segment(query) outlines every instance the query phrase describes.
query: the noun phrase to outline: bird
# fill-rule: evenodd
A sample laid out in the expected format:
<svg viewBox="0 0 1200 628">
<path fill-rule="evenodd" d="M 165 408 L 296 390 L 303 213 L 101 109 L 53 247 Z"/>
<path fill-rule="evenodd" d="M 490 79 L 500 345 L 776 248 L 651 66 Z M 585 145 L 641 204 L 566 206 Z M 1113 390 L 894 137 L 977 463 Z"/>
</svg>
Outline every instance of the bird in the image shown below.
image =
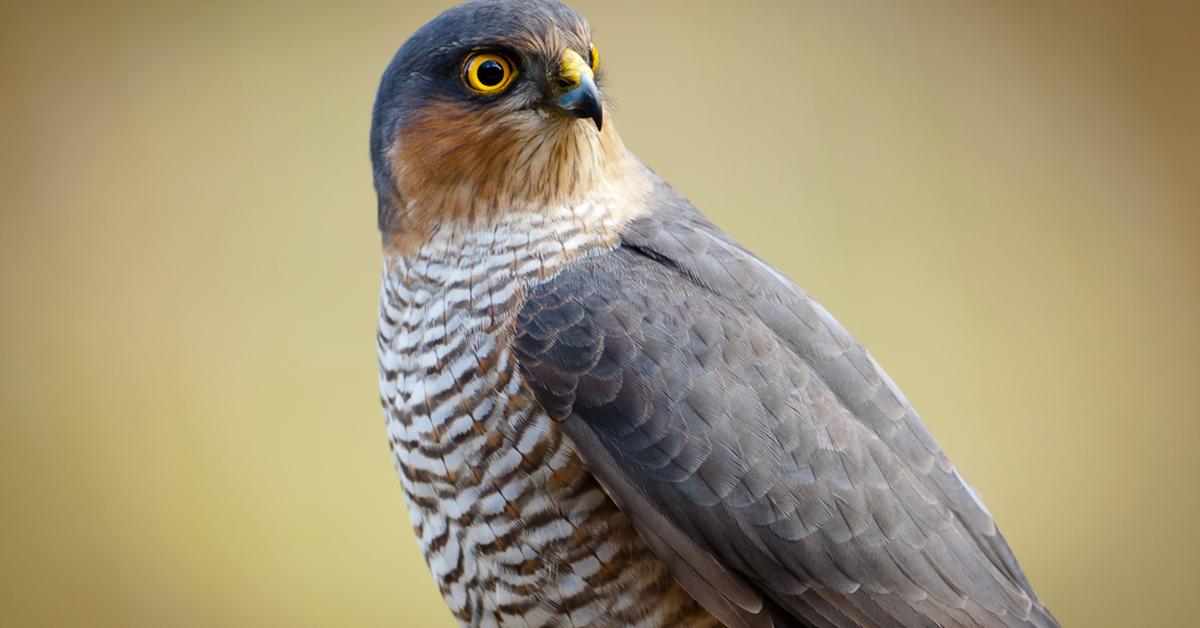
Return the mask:
<svg viewBox="0 0 1200 628">
<path fill-rule="evenodd" d="M 390 446 L 414 533 L 442 597 L 457 621 L 470 626 L 1057 626 L 1056 620 L 1034 591 L 977 492 L 952 465 L 912 406 L 871 355 L 833 316 L 786 276 L 722 231 L 626 147 L 616 130 L 604 89 L 605 67 L 585 17 L 557 0 L 476 0 L 449 8 L 406 39 L 382 75 L 372 115 L 370 149 L 383 256 L 377 347 L 380 392 Z"/>
</svg>

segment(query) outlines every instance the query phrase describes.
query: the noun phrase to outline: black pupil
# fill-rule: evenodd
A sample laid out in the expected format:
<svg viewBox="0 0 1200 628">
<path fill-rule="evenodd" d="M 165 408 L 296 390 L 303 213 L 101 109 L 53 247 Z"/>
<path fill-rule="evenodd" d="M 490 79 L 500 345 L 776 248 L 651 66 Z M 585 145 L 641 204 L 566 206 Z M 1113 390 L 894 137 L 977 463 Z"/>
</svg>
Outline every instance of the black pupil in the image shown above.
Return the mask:
<svg viewBox="0 0 1200 628">
<path fill-rule="evenodd" d="M 480 83 L 487 87 L 494 87 L 500 85 L 503 81 L 505 77 L 505 69 L 500 63 L 494 60 L 488 60 L 479 65 L 477 72 L 477 77 Z"/>
</svg>

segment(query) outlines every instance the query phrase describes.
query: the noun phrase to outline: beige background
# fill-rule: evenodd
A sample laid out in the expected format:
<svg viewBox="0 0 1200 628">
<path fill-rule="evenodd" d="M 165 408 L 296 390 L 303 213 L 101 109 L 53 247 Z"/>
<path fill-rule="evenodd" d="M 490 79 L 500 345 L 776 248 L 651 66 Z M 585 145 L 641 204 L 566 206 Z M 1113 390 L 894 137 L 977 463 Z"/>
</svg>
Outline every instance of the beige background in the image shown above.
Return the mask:
<svg viewBox="0 0 1200 628">
<path fill-rule="evenodd" d="M 0 316 L 0 623 L 10 626 L 444 626 L 450 624 L 408 528 L 377 402 L 373 340 L 379 260 L 366 140 L 375 81 L 404 37 L 445 6 L 439 2 L 156 2 L 18 3 L 5 0 L 0 18 L 0 277 L 4 293 Z M 1041 595 L 1069 626 L 1181 626 L 1192 622 L 1198 584 L 1200 313 L 1200 52 L 1197 3 L 1095 2 L 581 2 L 596 29 L 626 142 L 726 229 L 811 290 L 865 342 L 912 399 L 963 472 L 984 494 Z"/>
</svg>

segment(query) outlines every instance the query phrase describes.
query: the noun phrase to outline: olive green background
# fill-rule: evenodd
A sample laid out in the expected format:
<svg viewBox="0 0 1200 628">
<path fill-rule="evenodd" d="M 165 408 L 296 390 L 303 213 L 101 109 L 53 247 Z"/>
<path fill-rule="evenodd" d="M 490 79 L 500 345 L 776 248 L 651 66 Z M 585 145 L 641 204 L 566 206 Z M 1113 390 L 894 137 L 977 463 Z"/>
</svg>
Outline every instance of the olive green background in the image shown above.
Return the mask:
<svg viewBox="0 0 1200 628">
<path fill-rule="evenodd" d="M 445 4 L 378 0 L 354 2 L 95 2 L 71 4 L 4 2 L 0 20 L 0 360 L 0 624 L 16 627 L 67 626 L 447 626 L 450 622 L 412 538 L 378 408 L 374 344 L 379 256 L 366 140 L 376 79 L 403 39 Z M 652 2 L 578 1 L 594 24 L 619 128 L 628 145 L 726 229 L 811 291 L 866 344 L 910 397 L 963 473 L 982 491 L 1038 591 L 1067 626 L 1181 626 L 1194 622 L 1200 522 L 1200 396 L 1200 50 L 1196 2 Z"/>
</svg>

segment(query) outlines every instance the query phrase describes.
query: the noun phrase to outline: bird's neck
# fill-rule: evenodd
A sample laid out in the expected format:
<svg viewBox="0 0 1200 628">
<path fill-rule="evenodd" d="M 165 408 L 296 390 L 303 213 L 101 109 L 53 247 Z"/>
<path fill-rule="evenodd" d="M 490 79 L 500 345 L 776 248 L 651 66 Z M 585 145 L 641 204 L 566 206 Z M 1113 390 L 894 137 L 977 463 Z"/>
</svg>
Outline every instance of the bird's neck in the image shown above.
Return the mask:
<svg viewBox="0 0 1200 628">
<path fill-rule="evenodd" d="M 472 147 L 474 164 L 485 160 L 485 166 L 460 171 L 452 159 L 442 159 L 442 170 L 428 169 L 429 162 L 414 163 L 411 159 L 397 158 L 396 177 L 403 192 L 394 200 L 393 217 L 383 229 L 384 248 L 389 257 L 414 258 L 436 241 L 449 246 L 493 240 L 496 234 L 512 233 L 519 237 L 539 232 L 559 238 L 580 232 L 595 235 L 599 244 L 614 244 L 621 226 L 644 211 L 653 176 L 625 147 L 610 124 L 602 133 L 578 123 L 548 135 L 541 141 L 523 140 L 508 146 L 485 145 Z M 411 145 L 405 151 L 416 151 Z"/>
<path fill-rule="evenodd" d="M 588 250 L 617 244 L 621 227 L 646 211 L 648 197 L 653 188 L 653 174 L 619 144 L 619 151 L 605 149 L 605 158 L 593 153 L 602 146 L 578 146 L 568 163 L 547 163 L 541 168 L 559 168 L 555 183 L 538 196 L 511 192 L 496 196 L 479 194 L 480 186 L 461 185 L 453 189 L 427 190 L 419 195 L 405 195 L 396 225 L 384 230 L 384 252 L 387 257 L 412 259 L 434 255 L 457 256 L 474 246 L 499 246 L 511 250 L 525 240 L 527 250 L 538 245 L 539 238 L 551 238 L 571 259 Z M 537 175 L 516 171 L 510 176 L 527 182 Z M 577 251 L 569 243 L 584 240 L 588 243 Z M 579 140 L 600 144 L 599 136 Z M 535 162 L 548 157 L 535 155 L 529 160 Z M 520 163 L 510 166 L 521 171 Z"/>
</svg>

